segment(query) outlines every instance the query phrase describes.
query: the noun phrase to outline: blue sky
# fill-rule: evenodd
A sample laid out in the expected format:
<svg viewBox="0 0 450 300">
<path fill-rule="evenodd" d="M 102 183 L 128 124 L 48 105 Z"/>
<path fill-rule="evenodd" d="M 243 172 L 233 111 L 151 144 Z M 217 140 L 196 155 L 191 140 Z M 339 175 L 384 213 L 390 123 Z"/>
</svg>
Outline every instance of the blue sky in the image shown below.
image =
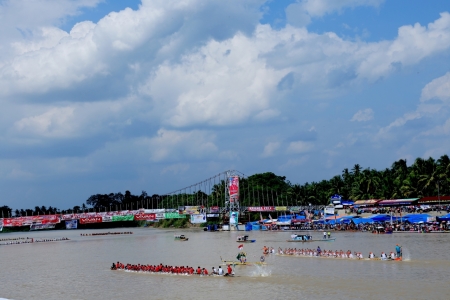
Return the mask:
<svg viewBox="0 0 450 300">
<path fill-rule="evenodd" d="M 134 193 L 164 194 L 195 183 L 226 170 L 235 169 L 247 175 L 268 171 L 285 176 L 292 182 L 301 184 L 328 179 L 357 163 L 364 168 L 384 169 L 400 158 L 412 163 L 416 157 L 439 157 L 450 152 L 450 5 L 448 1 L 388 0 L 210 1 L 190 0 L 182 1 L 154 0 L 150 1 L 46 0 L 24 1 L 0 1 L 0 189 L 2 196 L 0 203 L 18 209 L 44 205 L 63 209 L 83 204 L 91 194 L 130 191 Z"/>
</svg>

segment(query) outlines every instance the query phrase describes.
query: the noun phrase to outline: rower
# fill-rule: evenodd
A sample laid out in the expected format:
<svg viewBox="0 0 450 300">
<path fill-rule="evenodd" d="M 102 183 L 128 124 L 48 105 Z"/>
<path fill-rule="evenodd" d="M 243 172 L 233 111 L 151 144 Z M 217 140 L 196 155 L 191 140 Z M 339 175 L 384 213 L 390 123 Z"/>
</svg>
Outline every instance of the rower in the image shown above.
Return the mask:
<svg viewBox="0 0 450 300">
<path fill-rule="evenodd" d="M 233 276 L 234 274 L 234 273 L 231 267 L 231 264 L 229 264 L 227 268 L 227 273 L 224 275 L 229 276 Z"/>
<path fill-rule="evenodd" d="M 222 266 L 219 266 L 218 271 L 218 275 L 224 275 L 223 270 L 221 267 Z"/>
<path fill-rule="evenodd" d="M 212 267 L 212 274 L 218 274 L 217 269 L 216 271 L 215 267 Z"/>
</svg>

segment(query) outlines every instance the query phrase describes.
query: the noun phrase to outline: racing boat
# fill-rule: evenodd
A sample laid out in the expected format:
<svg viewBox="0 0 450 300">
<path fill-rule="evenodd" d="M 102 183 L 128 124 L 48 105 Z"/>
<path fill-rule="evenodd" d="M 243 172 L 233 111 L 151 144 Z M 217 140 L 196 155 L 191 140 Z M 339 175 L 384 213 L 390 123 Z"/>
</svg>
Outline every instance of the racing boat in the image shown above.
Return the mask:
<svg viewBox="0 0 450 300">
<path fill-rule="evenodd" d="M 244 266 L 261 265 L 266 265 L 268 264 L 263 261 L 260 261 L 252 262 L 244 260 L 225 260 L 221 258 L 222 264 L 220 265 L 235 265 Z"/>
</svg>

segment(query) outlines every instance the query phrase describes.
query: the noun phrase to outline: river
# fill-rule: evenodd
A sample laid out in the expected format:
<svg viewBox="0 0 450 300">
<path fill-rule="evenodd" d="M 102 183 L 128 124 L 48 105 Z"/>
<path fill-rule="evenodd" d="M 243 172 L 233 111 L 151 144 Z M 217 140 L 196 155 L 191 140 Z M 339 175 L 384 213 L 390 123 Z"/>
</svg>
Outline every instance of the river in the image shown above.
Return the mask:
<svg viewBox="0 0 450 300">
<path fill-rule="evenodd" d="M 221 262 L 220 258 L 231 260 L 239 253 L 236 237 L 244 232 L 206 232 L 192 229 L 176 230 L 145 228 L 117 229 L 102 230 L 81 230 L 49 231 L 1 234 L 0 239 L 18 237 L 49 238 L 68 237 L 69 241 L 0 246 L 0 298 L 13 299 L 163 299 L 351 299 L 449 299 L 448 275 L 450 268 L 449 234 L 396 233 L 389 235 L 379 235 L 363 232 L 332 232 L 332 237 L 337 238 L 335 242 L 288 243 L 291 232 L 267 232 L 255 231 L 245 232 L 257 242 L 243 245 L 250 261 L 257 261 L 261 255 L 263 246 L 284 248 L 288 247 L 315 248 L 320 245 L 322 249 L 361 251 L 366 258 L 371 250 L 378 256 L 383 252 L 393 251 L 397 242 L 403 246 L 404 262 L 378 261 L 364 261 L 341 259 L 278 256 L 273 254 L 266 257 L 267 266 L 235 266 L 235 278 L 148 274 L 109 270 L 112 262 L 151 264 L 188 265 L 194 267 L 201 266 L 210 270 L 213 266 L 218 267 Z M 81 236 L 80 233 L 104 232 L 133 231 L 131 235 Z M 174 241 L 174 234 L 184 234 L 190 239 L 186 242 Z M 321 238 L 321 232 L 310 232 L 314 238 Z"/>
</svg>

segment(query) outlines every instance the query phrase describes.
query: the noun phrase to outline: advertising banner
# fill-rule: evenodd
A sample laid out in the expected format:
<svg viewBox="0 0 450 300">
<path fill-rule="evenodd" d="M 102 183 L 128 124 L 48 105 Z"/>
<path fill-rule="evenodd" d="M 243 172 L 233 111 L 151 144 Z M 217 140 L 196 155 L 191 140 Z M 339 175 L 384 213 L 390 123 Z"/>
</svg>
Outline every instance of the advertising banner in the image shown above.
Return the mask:
<svg viewBox="0 0 450 300">
<path fill-rule="evenodd" d="M 249 212 L 270 212 L 275 211 L 275 207 L 273 206 L 261 206 L 257 207 L 249 207 L 247 208 Z"/>
<path fill-rule="evenodd" d="M 204 214 L 193 214 L 191 215 L 190 216 L 190 222 L 193 224 L 198 224 L 205 223 L 206 221 L 206 215 Z"/>
<path fill-rule="evenodd" d="M 114 216 L 110 215 L 107 215 L 102 217 L 102 222 L 112 222 L 112 217 Z"/>
<path fill-rule="evenodd" d="M 128 215 L 120 215 L 112 216 L 112 220 L 113 222 L 122 221 L 133 221 L 134 219 L 134 215 L 132 214 Z"/>
<path fill-rule="evenodd" d="M 163 209 L 141 209 L 140 208 L 139 213 L 163 213 L 167 210 Z"/>
<path fill-rule="evenodd" d="M 190 215 L 195 214 L 203 214 L 205 209 L 203 208 L 205 207 L 197 206 L 181 206 L 177 209 L 179 210 L 179 214 L 186 214 Z"/>
<path fill-rule="evenodd" d="M 212 206 L 209 208 L 209 212 L 212 213 L 219 213 L 220 208 L 218 207 L 220 206 Z"/>
<path fill-rule="evenodd" d="M 56 224 L 60 222 L 60 220 L 59 215 L 40 215 L 38 216 L 30 216 L 11 218 L 4 218 L 3 223 L 4 227 L 25 226 L 29 226 L 33 224 Z"/>
<path fill-rule="evenodd" d="M 77 229 L 77 220 L 68 220 L 70 221 L 65 221 L 66 229 Z"/>
<path fill-rule="evenodd" d="M 287 206 L 276 206 L 275 209 L 277 211 L 287 211 Z"/>
<path fill-rule="evenodd" d="M 335 208 L 333 207 L 326 207 L 325 210 L 325 214 L 328 215 L 334 215 L 335 213 Z"/>
<path fill-rule="evenodd" d="M 165 213 L 164 216 L 165 219 L 170 219 L 181 218 L 185 218 L 185 215 L 181 215 L 177 212 L 174 212 L 170 213 Z"/>
<path fill-rule="evenodd" d="M 228 178 L 228 183 L 230 202 L 235 202 L 239 201 L 239 177 L 237 176 L 233 176 Z"/>
<path fill-rule="evenodd" d="M 85 224 L 98 223 L 102 223 L 102 217 L 98 216 L 98 217 L 80 218 L 79 220 L 80 224 Z"/>
<path fill-rule="evenodd" d="M 219 214 L 207 214 L 208 219 L 209 218 L 212 218 L 219 217 Z"/>
<path fill-rule="evenodd" d="M 299 212 L 303 209 L 299 206 L 291 206 L 287 208 L 289 209 L 288 210 L 292 212 Z"/>
<path fill-rule="evenodd" d="M 165 213 L 156 213 L 155 215 L 155 219 L 158 220 L 164 219 L 165 217 Z"/>
<path fill-rule="evenodd" d="M 238 225 L 238 220 L 239 212 L 230 212 L 230 217 L 229 221 L 230 225 Z"/>
<path fill-rule="evenodd" d="M 139 221 L 154 221 L 156 218 L 156 214 L 152 213 L 146 213 L 144 214 L 140 214 L 134 215 L 134 220 Z"/>
</svg>

